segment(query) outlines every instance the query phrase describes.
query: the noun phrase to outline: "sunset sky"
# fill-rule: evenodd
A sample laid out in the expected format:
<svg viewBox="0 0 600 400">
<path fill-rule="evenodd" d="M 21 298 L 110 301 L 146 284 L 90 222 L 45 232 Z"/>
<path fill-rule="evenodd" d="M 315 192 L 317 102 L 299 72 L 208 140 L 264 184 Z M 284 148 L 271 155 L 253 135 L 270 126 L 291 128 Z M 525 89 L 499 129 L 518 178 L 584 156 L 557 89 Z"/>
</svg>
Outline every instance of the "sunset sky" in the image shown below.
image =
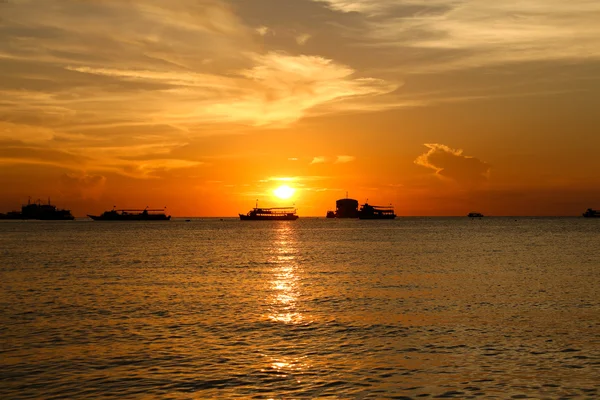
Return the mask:
<svg viewBox="0 0 600 400">
<path fill-rule="evenodd" d="M 253 208 L 257 198 L 261 206 L 296 205 L 299 216 L 324 216 L 346 192 L 361 203 L 394 204 L 397 215 L 464 215 L 472 210 L 491 215 L 578 215 L 589 207 L 600 208 L 600 4 L 598 0 L 523 0 L 517 1 L 439 0 L 0 0 L 0 213 L 19 208 L 29 197 L 47 199 L 80 217 L 114 207 L 166 207 L 173 216 L 232 216 Z M 289 200 L 277 200 L 272 191 L 283 184 L 297 190 Z"/>
</svg>

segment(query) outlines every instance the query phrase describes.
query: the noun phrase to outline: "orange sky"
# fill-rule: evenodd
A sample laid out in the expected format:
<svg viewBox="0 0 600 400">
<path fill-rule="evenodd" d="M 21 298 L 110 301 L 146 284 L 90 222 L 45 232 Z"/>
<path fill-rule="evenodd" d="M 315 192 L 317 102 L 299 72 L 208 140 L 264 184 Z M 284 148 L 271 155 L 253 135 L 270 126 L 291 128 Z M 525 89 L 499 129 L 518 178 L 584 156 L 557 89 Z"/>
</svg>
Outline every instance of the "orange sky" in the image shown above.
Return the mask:
<svg viewBox="0 0 600 400">
<path fill-rule="evenodd" d="M 493 2 L 473 0 L 172 0 L 168 3 L 157 0 L 6 0 L 0 4 L 0 213 L 18 208 L 29 197 L 47 199 L 79 216 L 112 208 L 166 207 L 174 216 L 232 216 L 252 208 L 257 198 L 263 206 L 296 204 L 300 215 L 324 216 L 346 192 L 361 203 L 394 204 L 398 215 L 464 215 L 472 210 L 491 215 L 577 215 L 589 207 L 600 208 L 600 25 L 600 4 L 596 0 Z M 284 183 L 297 190 L 289 201 L 278 200 L 271 191 Z"/>
</svg>

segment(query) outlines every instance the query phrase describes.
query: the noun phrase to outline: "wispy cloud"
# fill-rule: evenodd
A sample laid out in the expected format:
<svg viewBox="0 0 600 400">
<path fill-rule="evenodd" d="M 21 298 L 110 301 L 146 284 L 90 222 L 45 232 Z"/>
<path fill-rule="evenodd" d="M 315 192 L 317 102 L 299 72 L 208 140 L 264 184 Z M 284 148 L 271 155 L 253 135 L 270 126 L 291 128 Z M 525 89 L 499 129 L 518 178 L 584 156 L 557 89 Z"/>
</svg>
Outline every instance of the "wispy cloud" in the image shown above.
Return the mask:
<svg viewBox="0 0 600 400">
<path fill-rule="evenodd" d="M 311 38 L 311 35 L 309 34 L 303 34 L 296 36 L 296 40 L 297 44 L 301 45 L 305 45 L 307 41 Z"/>
<path fill-rule="evenodd" d="M 265 26 L 261 26 L 257 28 L 256 27 L 256 31 L 260 36 L 264 36 L 267 35 L 270 31 L 271 30 L 267 27 Z"/>
<path fill-rule="evenodd" d="M 51 148 L 43 145 L 26 143 L 14 140 L 8 141 L 0 141 L 0 163 L 7 164 L 36 164 L 43 165 L 62 166 L 68 168 L 80 168 L 87 165 L 91 160 L 90 158 L 77 153 L 64 150 Z"/>
<path fill-rule="evenodd" d="M 381 80 L 353 78 L 354 70 L 346 66 L 338 64 L 329 59 L 317 56 L 294 56 L 277 52 L 272 52 L 265 55 L 253 54 L 252 59 L 256 65 L 252 68 L 240 71 L 239 74 L 249 80 L 244 82 L 243 89 L 235 99 L 218 100 L 204 109 L 208 114 L 223 121 L 244 122 L 260 125 L 291 123 L 305 116 L 312 109 L 327 103 L 360 96 L 368 96 L 388 93 L 395 90 L 396 86 Z"/>
<path fill-rule="evenodd" d="M 370 13 L 375 13 L 390 7 L 399 1 L 389 1 L 381 0 L 383 1 L 371 0 L 314 0 L 314 1 L 327 4 L 330 8 L 347 13 L 351 12 Z"/>
<path fill-rule="evenodd" d="M 348 163 L 353 161 L 357 158 L 356 157 L 347 155 L 337 155 L 339 156 L 332 157 L 322 156 L 318 156 L 314 157 L 310 164 L 316 164 L 331 163 L 337 164 Z"/>
<path fill-rule="evenodd" d="M 436 0 L 428 2 L 417 0 L 314 0 L 326 3 L 333 9 L 345 12 L 355 11 L 364 14 L 367 30 L 361 32 L 366 45 L 420 49 L 430 52 L 426 60 L 418 65 L 418 72 L 429 72 L 450 69 L 470 68 L 497 64 L 549 60 L 600 59 L 600 53 L 600 3 L 594 0 L 576 0 L 565 2 L 561 0 L 504 2 L 469 0 Z"/>
<path fill-rule="evenodd" d="M 139 161 L 125 166 L 124 169 L 130 176 L 138 178 L 155 178 L 159 177 L 158 173 L 168 171 L 179 169 L 183 169 L 200 166 L 203 162 L 175 159 L 153 159 L 155 160 Z"/>
<path fill-rule="evenodd" d="M 36 143 L 45 142 L 53 139 L 56 134 L 54 130 L 43 126 L 38 126 L 25 123 L 19 123 L 4 121 L 0 121 L 0 140 L 17 140 L 26 143 Z"/>
<path fill-rule="evenodd" d="M 336 157 L 335 163 L 348 163 L 353 161 L 357 158 L 356 157 L 347 155 L 340 155 Z"/>
<path fill-rule="evenodd" d="M 315 157 L 314 157 L 310 164 L 321 164 L 327 162 L 327 157 L 321 156 L 317 156 Z"/>
</svg>

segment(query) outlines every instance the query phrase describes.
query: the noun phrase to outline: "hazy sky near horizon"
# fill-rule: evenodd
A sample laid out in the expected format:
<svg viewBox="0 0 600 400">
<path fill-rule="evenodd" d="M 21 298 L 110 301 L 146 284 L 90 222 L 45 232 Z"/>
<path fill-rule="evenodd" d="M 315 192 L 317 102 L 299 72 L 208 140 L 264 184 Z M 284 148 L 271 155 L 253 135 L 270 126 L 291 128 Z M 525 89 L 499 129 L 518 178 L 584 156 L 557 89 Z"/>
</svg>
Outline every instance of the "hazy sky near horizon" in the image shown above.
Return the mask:
<svg viewBox="0 0 600 400">
<path fill-rule="evenodd" d="M 454 0 L 2 0 L 0 10 L 0 213 L 17 207 L 29 197 L 51 197 L 59 206 L 72 208 L 77 216 L 113 207 L 167 206 L 174 215 L 225 216 L 247 211 L 258 198 L 264 206 L 294 202 L 302 215 L 324 215 L 346 191 L 361 202 L 395 204 L 398 215 L 462 215 L 472 210 L 495 215 L 570 215 L 600 205 L 600 3 L 596 0 L 494 1 Z M 297 189 L 293 198 L 283 203 L 271 194 L 282 183 Z"/>
</svg>

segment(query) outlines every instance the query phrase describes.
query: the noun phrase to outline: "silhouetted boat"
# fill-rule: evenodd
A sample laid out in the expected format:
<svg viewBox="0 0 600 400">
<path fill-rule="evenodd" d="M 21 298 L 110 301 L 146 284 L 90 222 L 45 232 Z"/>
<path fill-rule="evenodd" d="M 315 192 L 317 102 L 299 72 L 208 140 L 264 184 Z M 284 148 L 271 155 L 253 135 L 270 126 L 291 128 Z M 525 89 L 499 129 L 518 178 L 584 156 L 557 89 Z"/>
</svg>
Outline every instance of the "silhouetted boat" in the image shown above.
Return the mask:
<svg viewBox="0 0 600 400">
<path fill-rule="evenodd" d="M 58 209 L 50 203 L 50 198 L 47 204 L 42 204 L 40 200 L 34 203 L 29 200 L 27 205 L 22 206 L 21 212 L 16 211 L 12 211 L 5 214 L 0 214 L 0 219 L 20 219 L 27 220 L 25 219 L 46 220 L 73 220 L 74 217 L 69 210 L 63 209 Z"/>
<path fill-rule="evenodd" d="M 480 213 L 476 212 L 472 212 L 467 215 L 470 218 L 480 218 L 484 217 L 484 215 Z"/>
<path fill-rule="evenodd" d="M 396 218 L 393 206 L 375 206 L 364 203 L 358 212 L 358 219 L 392 219 Z"/>
<path fill-rule="evenodd" d="M 167 221 L 171 219 L 171 216 L 167 216 L 164 212 L 164 209 L 128 209 L 105 211 L 101 216 L 87 215 L 95 221 Z"/>
<path fill-rule="evenodd" d="M 336 216 L 334 211 L 327 211 L 326 216 L 326 218 L 335 218 Z"/>
<path fill-rule="evenodd" d="M 582 214 L 583 217 L 588 218 L 600 218 L 600 211 L 589 208 Z"/>
<path fill-rule="evenodd" d="M 273 221 L 284 220 L 295 220 L 299 218 L 296 214 L 296 210 L 292 207 L 260 208 L 256 207 L 245 214 L 239 214 L 240 220 L 269 220 Z"/>
<path fill-rule="evenodd" d="M 354 199 L 348 198 L 346 192 L 346 198 L 340 199 L 336 201 L 336 205 L 335 218 L 359 218 L 358 204 L 359 205 L 358 201 Z"/>
</svg>

